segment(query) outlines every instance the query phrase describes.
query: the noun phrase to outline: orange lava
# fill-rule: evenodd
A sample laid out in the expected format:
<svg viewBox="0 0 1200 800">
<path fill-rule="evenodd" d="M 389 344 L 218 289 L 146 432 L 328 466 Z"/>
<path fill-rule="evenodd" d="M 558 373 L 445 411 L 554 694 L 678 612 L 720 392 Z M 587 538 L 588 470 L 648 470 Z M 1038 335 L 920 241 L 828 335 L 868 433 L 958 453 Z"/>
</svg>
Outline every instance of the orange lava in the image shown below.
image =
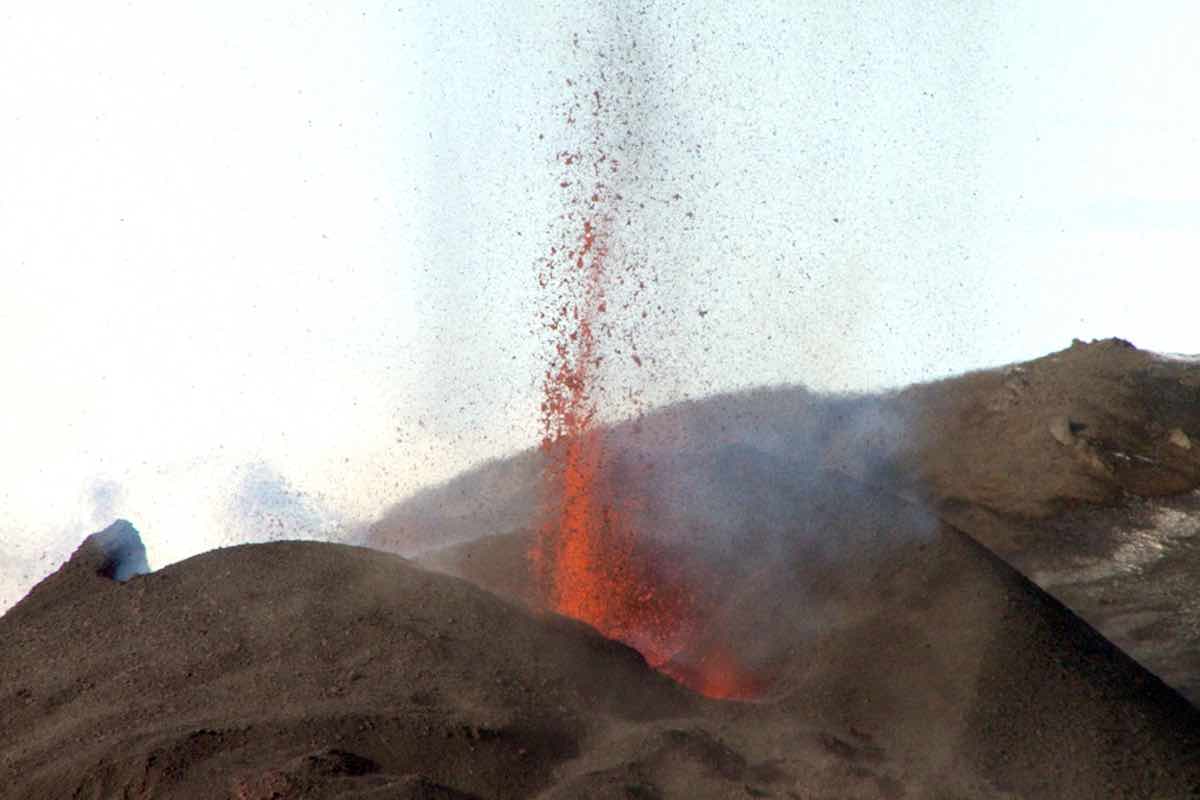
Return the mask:
<svg viewBox="0 0 1200 800">
<path fill-rule="evenodd" d="M 557 155 L 564 171 L 557 185 L 567 194 L 566 229 L 561 245 L 551 248 L 537 278 L 547 297 L 540 319 L 552 346 L 543 380 L 542 447 L 546 456 L 542 519 L 529 555 L 542 604 L 549 609 L 588 623 L 605 635 L 638 649 L 650 664 L 700 693 L 719 698 L 746 698 L 760 694 L 761 687 L 746 674 L 729 651 L 716 650 L 700 660 L 696 668 L 679 669 L 671 659 L 687 652 L 704 614 L 687 577 L 668 568 L 670 562 L 637 527 L 638 492 L 616 484 L 604 431 L 597 422 L 604 393 L 601 370 L 611 333 L 607 295 L 610 285 L 607 260 L 614 219 L 628 210 L 620 207 L 621 195 L 606 183 L 619 173 L 620 163 L 605 153 L 602 96 L 596 90 L 587 98 L 595 131 L 590 146 Z M 577 124 L 579 102 L 565 115 L 568 127 Z M 629 354 L 639 368 L 644 360 L 635 352 Z M 628 346 L 634 337 L 627 331 L 620 339 Z"/>
<path fill-rule="evenodd" d="M 531 554 L 543 602 L 554 611 L 587 622 L 607 636 L 635 645 L 653 666 L 664 663 L 682 647 L 682 638 L 692 613 L 685 593 L 656 576 L 649 546 L 639 541 L 629 523 L 630 499 L 610 481 L 603 429 L 597 426 L 596 335 L 598 317 L 606 311 L 604 296 L 604 261 L 606 251 L 595 223 L 586 219 L 581 226 L 576 248 L 566 253 L 583 289 L 575 294 L 580 302 L 560 308 L 555 319 L 559 338 L 554 350 L 556 362 L 545 374 L 542 414 L 544 451 L 547 455 L 543 520 Z"/>
<path fill-rule="evenodd" d="M 717 646 L 709 650 L 694 667 L 686 667 L 672 662 L 656 667 L 662 672 L 699 693 L 715 699 L 748 700 L 761 697 L 768 687 L 768 681 L 748 670 L 736 659 L 727 647 Z"/>
</svg>

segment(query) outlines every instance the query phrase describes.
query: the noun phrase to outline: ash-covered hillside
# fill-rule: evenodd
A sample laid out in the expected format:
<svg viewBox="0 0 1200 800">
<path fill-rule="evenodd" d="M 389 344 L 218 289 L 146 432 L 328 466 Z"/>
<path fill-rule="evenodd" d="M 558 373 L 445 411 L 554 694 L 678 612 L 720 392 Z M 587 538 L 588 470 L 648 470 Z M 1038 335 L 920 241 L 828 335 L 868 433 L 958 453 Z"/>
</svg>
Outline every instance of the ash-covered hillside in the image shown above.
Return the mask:
<svg viewBox="0 0 1200 800">
<path fill-rule="evenodd" d="M 866 494 L 856 487 L 830 496 L 819 524 L 844 537 L 839 557 L 816 564 L 809 543 L 782 554 L 761 592 L 734 599 L 712 635 L 741 631 L 726 645 L 758 649 L 770 686 L 754 703 L 706 700 L 651 669 L 637 653 L 563 617 L 535 614 L 456 578 L 427 572 L 393 555 L 341 545 L 282 541 L 216 550 L 121 584 L 98 569 L 91 543 L 0 620 L 0 798 L 547 798 L 912 797 L 1007 798 L 1186 797 L 1200 784 L 1200 712 L 1059 604 L 960 532 L 882 494 L 845 523 Z"/>
</svg>

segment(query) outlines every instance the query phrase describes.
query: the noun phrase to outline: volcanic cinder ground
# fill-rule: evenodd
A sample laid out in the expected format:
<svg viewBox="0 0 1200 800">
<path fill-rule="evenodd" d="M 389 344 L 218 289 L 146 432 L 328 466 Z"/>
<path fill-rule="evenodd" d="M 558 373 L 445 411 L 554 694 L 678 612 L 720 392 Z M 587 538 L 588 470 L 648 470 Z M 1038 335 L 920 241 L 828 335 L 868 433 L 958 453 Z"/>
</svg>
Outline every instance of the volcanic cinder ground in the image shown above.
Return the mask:
<svg viewBox="0 0 1200 800">
<path fill-rule="evenodd" d="M 133 527 L 123 521 L 86 542 L 0 621 L 0 796 L 18 798 L 1019 798 L 1200 798 L 1199 607 L 1191 593 L 1200 562 L 1200 363 L 1158 356 L 1109 339 L 1073 347 L 1035 361 L 872 397 L 825 397 L 786 387 L 684 403 L 608 429 L 607 484 L 639 498 L 624 511 L 662 591 L 682 591 L 703 614 L 687 620 L 666 663 L 653 670 L 637 650 L 540 608 L 529 553 L 538 535 L 540 476 L 550 452 L 535 450 L 482 467 L 390 510 L 360 546 L 283 542 L 221 549 L 121 582 L 143 556 Z M 704 676 L 737 675 L 740 701 L 702 696 L 728 694 Z"/>
</svg>

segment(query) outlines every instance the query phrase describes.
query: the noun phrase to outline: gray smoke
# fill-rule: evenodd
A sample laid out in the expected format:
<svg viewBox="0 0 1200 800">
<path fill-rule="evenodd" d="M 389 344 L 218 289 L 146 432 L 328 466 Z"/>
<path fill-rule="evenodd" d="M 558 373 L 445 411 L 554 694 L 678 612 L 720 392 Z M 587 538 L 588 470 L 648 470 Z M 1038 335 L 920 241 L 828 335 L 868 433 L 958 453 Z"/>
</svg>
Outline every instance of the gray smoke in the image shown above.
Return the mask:
<svg viewBox="0 0 1200 800">
<path fill-rule="evenodd" d="M 91 549 L 97 561 L 97 572 L 116 581 L 124 582 L 137 575 L 149 574 L 150 570 L 145 548 L 138 532 L 129 521 L 118 519 L 102 531 L 91 535 L 86 541 L 85 546 Z"/>
<path fill-rule="evenodd" d="M 629 516 L 642 535 L 689 558 L 715 563 L 771 557 L 795 545 L 797 537 L 820 537 L 821 531 L 804 523 L 833 502 L 844 504 L 870 486 L 901 494 L 906 489 L 896 481 L 897 463 L 909 450 L 910 418 L 901 402 L 893 395 L 820 395 L 799 387 L 773 387 L 682 402 L 609 427 L 605 435 L 607 499 Z M 545 457 L 534 450 L 510 458 L 485 464 L 395 505 L 372 525 L 365 542 L 409 555 L 538 526 Z"/>
<path fill-rule="evenodd" d="M 836 396 L 815 394 L 797 387 L 782 387 L 714 397 L 673 406 L 617 427 L 611 437 L 624 476 L 618 481 L 618 492 L 642 498 L 640 530 L 709 560 L 771 558 L 796 547 L 801 539 L 820 537 L 822 532 L 806 524 L 834 504 L 852 503 L 852 496 L 880 486 L 899 492 L 891 477 L 909 435 L 907 424 L 895 398 L 887 395 Z M 832 542 L 821 542 L 822 549 L 832 551 Z"/>
</svg>

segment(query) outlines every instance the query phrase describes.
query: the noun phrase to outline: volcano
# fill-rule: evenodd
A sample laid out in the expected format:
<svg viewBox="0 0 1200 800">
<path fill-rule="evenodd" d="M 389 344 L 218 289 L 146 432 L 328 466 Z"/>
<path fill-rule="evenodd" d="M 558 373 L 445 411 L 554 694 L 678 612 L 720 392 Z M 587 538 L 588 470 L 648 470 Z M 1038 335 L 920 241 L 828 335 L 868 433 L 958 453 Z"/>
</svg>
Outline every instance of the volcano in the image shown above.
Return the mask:
<svg viewBox="0 0 1200 800">
<path fill-rule="evenodd" d="M 538 798 L 917 797 L 1004 798 L 1192 797 L 1200 786 L 1200 711 L 1144 665 L 1187 662 L 1187 607 L 1129 624 L 1128 613 L 1150 614 L 1192 570 L 1192 505 L 1200 468 L 1184 440 L 1196 436 L 1195 365 L 1100 341 L 1032 362 L 875 398 L 829 398 L 786 388 L 691 402 L 605 431 L 616 446 L 606 479 L 638 487 L 644 500 L 629 517 L 660 581 L 683 580 L 702 612 L 663 662 L 546 608 L 527 554 L 540 533 L 535 520 L 541 451 L 483 467 L 394 509 L 373 531 L 376 543 L 400 547 L 411 530 L 418 561 L 364 547 L 308 542 L 276 542 L 219 549 L 144 575 L 136 530 L 122 522 L 86 542 L 0 620 L 0 798 Z M 1063 599 L 1117 609 L 1099 623 L 1125 622 L 1114 638 Z M 1144 648 L 1132 657 L 1110 640 L 1121 636 Z M 469 510 L 447 501 L 475 485 Z"/>
</svg>

